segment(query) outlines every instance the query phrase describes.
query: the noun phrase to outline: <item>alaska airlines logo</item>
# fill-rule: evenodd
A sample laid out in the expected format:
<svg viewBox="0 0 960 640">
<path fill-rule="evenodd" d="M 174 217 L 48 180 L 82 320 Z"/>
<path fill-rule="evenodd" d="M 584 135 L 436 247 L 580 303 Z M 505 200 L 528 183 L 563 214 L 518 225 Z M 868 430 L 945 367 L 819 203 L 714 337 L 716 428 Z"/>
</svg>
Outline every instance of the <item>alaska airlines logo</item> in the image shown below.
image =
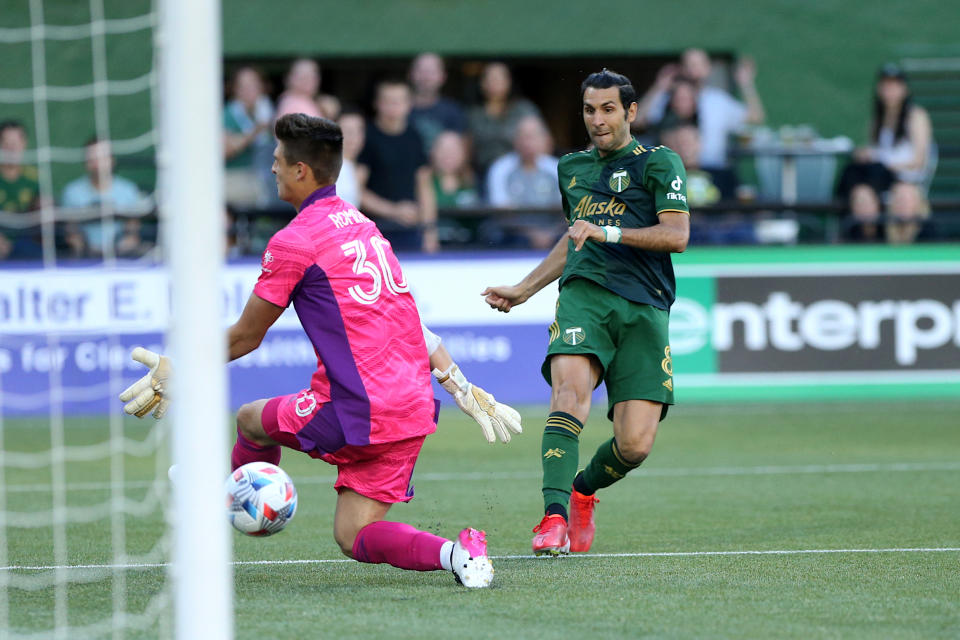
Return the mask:
<svg viewBox="0 0 960 640">
<path fill-rule="evenodd" d="M 624 169 L 619 169 L 613 172 L 608 182 L 609 187 L 615 192 L 619 193 L 625 190 L 630 185 L 630 178 L 628 172 Z"/>
<path fill-rule="evenodd" d="M 574 210 L 574 217 L 578 219 L 590 216 L 599 215 L 612 215 L 616 216 L 623 215 L 627 206 L 617 198 L 611 197 L 608 201 L 595 202 L 592 194 L 581 198 Z"/>
</svg>

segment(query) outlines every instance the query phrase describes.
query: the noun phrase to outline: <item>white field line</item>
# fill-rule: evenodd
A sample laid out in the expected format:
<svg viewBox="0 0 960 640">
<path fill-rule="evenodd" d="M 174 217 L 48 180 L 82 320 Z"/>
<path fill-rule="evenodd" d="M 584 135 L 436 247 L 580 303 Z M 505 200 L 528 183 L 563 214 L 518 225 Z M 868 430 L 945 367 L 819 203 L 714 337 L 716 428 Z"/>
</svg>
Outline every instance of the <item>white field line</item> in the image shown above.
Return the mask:
<svg viewBox="0 0 960 640">
<path fill-rule="evenodd" d="M 881 554 L 904 553 L 943 553 L 960 552 L 960 547 L 909 547 L 905 548 L 807 549 L 699 551 L 574 554 L 556 557 L 559 559 L 649 558 L 672 557 L 756 556 L 822 555 L 827 554 Z M 113 570 L 117 569 L 132 570 L 163 568 L 169 567 L 171 563 L 144 563 L 140 564 L 54 565 L 27 566 L 15 565 L 0 567 L 0 571 L 38 571 L 94 569 Z M 354 563 L 350 558 L 331 559 L 235 561 L 230 565 L 239 566 L 316 565 Z M 520 555 L 492 555 L 491 559 L 496 560 L 555 559 L 550 556 Z"/>
<path fill-rule="evenodd" d="M 644 469 L 627 477 L 635 479 L 650 477 L 692 477 L 785 475 L 806 474 L 899 472 L 960 471 L 960 462 L 947 461 L 922 463 L 865 463 L 736 467 L 716 467 L 658 468 Z M 413 482 L 492 481 L 534 479 L 542 476 L 541 471 L 528 471 L 478 472 L 431 472 L 414 474 Z M 66 484 L 67 491 L 101 491 L 111 489 L 113 483 L 105 482 L 74 482 Z M 7 485 L 4 490 L 8 493 L 18 493 L 52 491 L 49 483 Z M 333 475 L 295 477 L 295 485 L 326 484 L 332 482 L 337 478 Z M 154 485 L 154 480 L 120 482 L 122 487 L 127 489 L 146 488 Z"/>
</svg>

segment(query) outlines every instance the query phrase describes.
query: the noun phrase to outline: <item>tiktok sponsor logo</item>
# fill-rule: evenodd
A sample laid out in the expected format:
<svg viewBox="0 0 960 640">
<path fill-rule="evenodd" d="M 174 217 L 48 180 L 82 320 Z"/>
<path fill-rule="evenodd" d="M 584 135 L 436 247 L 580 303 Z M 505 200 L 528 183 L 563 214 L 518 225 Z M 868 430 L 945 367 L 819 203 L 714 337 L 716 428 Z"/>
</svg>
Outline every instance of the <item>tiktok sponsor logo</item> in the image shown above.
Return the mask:
<svg viewBox="0 0 960 640">
<path fill-rule="evenodd" d="M 272 273 L 272 271 L 267 265 L 271 264 L 274 260 L 274 258 L 269 250 L 267 250 L 263 253 L 261 264 L 261 268 L 264 273 Z"/>
</svg>

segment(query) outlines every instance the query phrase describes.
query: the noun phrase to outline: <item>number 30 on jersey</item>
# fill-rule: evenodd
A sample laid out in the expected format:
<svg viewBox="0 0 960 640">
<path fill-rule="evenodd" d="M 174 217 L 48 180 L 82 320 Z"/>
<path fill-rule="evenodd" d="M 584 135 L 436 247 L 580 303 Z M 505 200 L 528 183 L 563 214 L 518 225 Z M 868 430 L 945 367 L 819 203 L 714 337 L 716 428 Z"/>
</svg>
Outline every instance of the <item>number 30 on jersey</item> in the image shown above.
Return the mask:
<svg viewBox="0 0 960 640">
<path fill-rule="evenodd" d="M 362 304 L 373 304 L 378 300 L 385 286 L 386 290 L 393 295 L 398 295 L 409 291 L 409 287 L 406 281 L 397 282 L 388 263 L 384 249 L 388 242 L 380 237 L 374 236 L 369 239 L 369 243 L 376 255 L 378 266 L 368 259 L 368 249 L 363 240 L 358 239 L 342 244 L 341 248 L 345 256 L 355 258 L 352 267 L 355 274 L 359 276 L 368 276 L 372 281 L 371 287 L 367 291 L 359 284 L 351 286 L 348 291 L 355 300 Z"/>
</svg>

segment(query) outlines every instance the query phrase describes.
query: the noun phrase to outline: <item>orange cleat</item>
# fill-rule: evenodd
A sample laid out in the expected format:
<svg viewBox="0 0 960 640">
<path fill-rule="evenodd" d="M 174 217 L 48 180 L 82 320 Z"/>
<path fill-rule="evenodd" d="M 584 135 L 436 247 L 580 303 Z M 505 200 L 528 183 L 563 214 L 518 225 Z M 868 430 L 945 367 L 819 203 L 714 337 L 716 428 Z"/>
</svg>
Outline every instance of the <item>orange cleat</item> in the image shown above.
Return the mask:
<svg viewBox="0 0 960 640">
<path fill-rule="evenodd" d="M 545 515 L 541 521 L 532 531 L 537 534 L 532 541 L 532 548 L 535 555 L 550 555 L 555 556 L 568 553 L 570 549 L 570 541 L 567 534 L 567 522 L 560 514 L 553 514 Z"/>
<path fill-rule="evenodd" d="M 590 549 L 595 533 L 595 528 L 594 514 L 595 506 L 599 501 L 595 495 L 584 495 L 573 489 L 571 494 L 569 531 L 570 547 L 570 552 L 586 552 Z"/>
</svg>

